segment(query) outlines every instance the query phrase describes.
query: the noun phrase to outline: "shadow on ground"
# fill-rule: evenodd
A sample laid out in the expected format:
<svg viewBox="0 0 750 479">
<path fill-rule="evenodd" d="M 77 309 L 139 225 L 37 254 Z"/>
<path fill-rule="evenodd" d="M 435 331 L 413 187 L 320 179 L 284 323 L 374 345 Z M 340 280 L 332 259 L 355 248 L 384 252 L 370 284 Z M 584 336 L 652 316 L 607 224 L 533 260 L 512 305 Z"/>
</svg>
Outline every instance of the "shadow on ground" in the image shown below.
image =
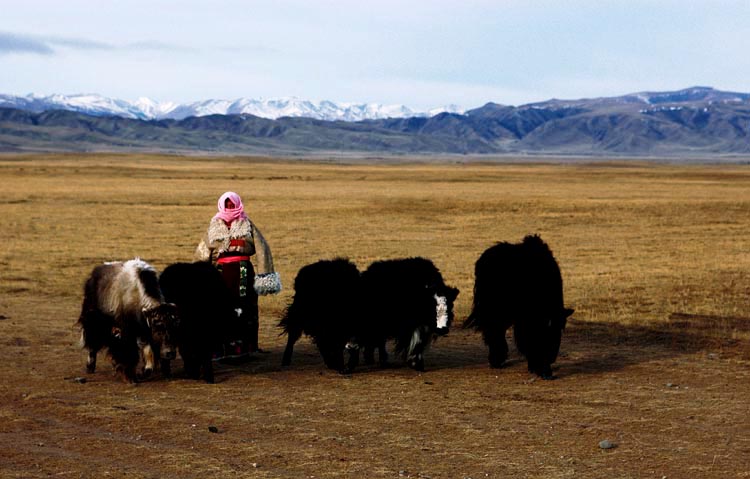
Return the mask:
<svg viewBox="0 0 750 479">
<path fill-rule="evenodd" d="M 746 339 L 750 330 L 750 318 L 713 316 L 673 313 L 665 323 L 655 326 L 625 325 L 609 322 L 570 321 L 563 337 L 560 356 L 555 366 L 555 375 L 561 377 L 618 371 L 629 366 L 703 352 L 726 358 L 750 359 L 750 340 Z M 292 365 L 282 369 L 281 360 L 283 348 L 273 347 L 240 363 L 223 363 L 215 365 L 217 381 L 222 382 L 238 375 L 251 374 L 269 374 L 291 371 L 314 374 L 337 374 L 326 369 L 315 346 L 307 340 L 301 340 L 295 347 Z M 487 350 L 480 335 L 457 326 L 450 334 L 437 340 L 426 354 L 426 372 L 450 369 L 488 367 Z M 504 368 L 526 368 L 526 362 L 515 349 L 509 331 L 510 354 Z M 401 358 L 390 352 L 390 363 L 387 369 L 409 371 Z M 377 374 L 382 370 L 377 366 L 360 365 L 353 374 Z M 182 378 L 181 360 L 175 366 L 175 377 Z"/>
<path fill-rule="evenodd" d="M 750 359 L 750 342 L 747 338 L 750 331 L 750 318 L 697 315 L 682 313 L 674 313 L 662 324 L 651 326 L 629 325 L 601 322 L 571 321 L 563 339 L 559 376 L 617 371 L 632 365 L 704 352 L 717 356 L 744 359 Z"/>
</svg>

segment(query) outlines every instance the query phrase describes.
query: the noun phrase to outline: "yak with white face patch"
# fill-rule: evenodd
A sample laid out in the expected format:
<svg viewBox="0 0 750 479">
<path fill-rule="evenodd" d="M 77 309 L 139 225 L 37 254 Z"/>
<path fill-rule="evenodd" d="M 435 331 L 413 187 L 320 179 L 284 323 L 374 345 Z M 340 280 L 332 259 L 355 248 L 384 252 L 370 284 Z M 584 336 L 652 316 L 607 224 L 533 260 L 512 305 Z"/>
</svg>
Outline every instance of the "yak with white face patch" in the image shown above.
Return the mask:
<svg viewBox="0 0 750 479">
<path fill-rule="evenodd" d="M 389 338 L 394 340 L 396 353 L 402 356 L 409 366 L 418 370 L 424 370 L 424 354 L 436 336 L 447 334 L 453 317 L 453 305 L 459 290 L 446 285 L 440 272 L 430 260 L 418 257 L 373 262 L 362 274 L 362 302 L 363 328 L 357 339 L 364 350 L 365 362 L 374 363 L 374 350 L 378 349 L 380 365 L 387 363 L 386 342 Z"/>
<path fill-rule="evenodd" d="M 434 297 L 437 303 L 436 308 L 436 325 L 438 331 L 445 330 L 449 327 L 449 318 L 447 300 L 446 296 L 439 296 L 435 293 Z"/>
</svg>

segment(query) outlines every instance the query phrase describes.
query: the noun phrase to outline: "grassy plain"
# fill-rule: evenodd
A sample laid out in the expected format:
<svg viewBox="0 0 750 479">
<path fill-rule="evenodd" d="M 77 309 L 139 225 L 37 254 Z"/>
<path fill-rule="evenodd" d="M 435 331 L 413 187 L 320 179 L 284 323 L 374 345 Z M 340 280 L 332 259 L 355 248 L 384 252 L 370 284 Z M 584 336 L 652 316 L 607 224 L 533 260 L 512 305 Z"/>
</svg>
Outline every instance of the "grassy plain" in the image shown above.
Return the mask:
<svg viewBox="0 0 750 479">
<path fill-rule="evenodd" d="M 688 165 L 628 162 L 523 164 L 348 164 L 260 159 L 114 155 L 0 156 L 0 477 L 350 477 L 354 478 L 653 477 L 750 477 L 750 166 L 744 165 Z M 188 261 L 215 208 L 216 198 L 227 189 L 241 193 L 249 214 L 267 238 L 286 289 L 278 296 L 261 298 L 261 346 L 271 352 L 241 366 L 218 365 L 216 385 L 180 379 L 157 378 L 132 387 L 116 381 L 106 360 L 94 375 L 86 375 L 74 323 L 79 312 L 83 281 L 92 267 L 104 261 L 141 256 L 159 269 L 174 261 Z M 450 284 L 460 288 L 454 329 L 427 353 L 425 374 L 405 368 L 363 368 L 349 377 L 327 371 L 309 340 L 299 342 L 290 368 L 279 367 L 284 341 L 275 325 L 290 297 L 298 268 L 317 259 L 347 256 L 364 268 L 371 260 L 414 255 L 432 258 Z M 482 338 L 459 327 L 471 307 L 474 261 L 485 248 L 500 240 L 518 241 L 527 233 L 538 233 L 549 243 L 562 269 L 567 304 L 577 309 L 563 339 L 556 381 L 535 381 L 513 350 L 508 367 L 488 369 Z M 618 446 L 606 451 L 597 446 L 606 438 Z"/>
</svg>

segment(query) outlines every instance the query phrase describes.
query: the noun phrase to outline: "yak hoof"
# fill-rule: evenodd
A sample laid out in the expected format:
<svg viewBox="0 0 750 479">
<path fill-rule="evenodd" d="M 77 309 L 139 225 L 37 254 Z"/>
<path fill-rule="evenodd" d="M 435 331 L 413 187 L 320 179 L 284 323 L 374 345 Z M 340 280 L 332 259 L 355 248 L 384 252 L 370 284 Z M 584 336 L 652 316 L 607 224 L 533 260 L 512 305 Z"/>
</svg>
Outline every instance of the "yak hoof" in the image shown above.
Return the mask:
<svg viewBox="0 0 750 479">
<path fill-rule="evenodd" d="M 501 368 L 504 366 L 507 359 L 507 355 L 492 354 L 492 350 L 488 357 L 490 367 L 495 368 Z"/>
<path fill-rule="evenodd" d="M 136 385 L 137 384 L 137 380 L 135 376 L 135 374 L 124 372 L 126 371 L 118 371 L 116 374 L 124 383 L 132 385 Z"/>
<path fill-rule="evenodd" d="M 96 369 L 96 365 L 95 364 L 91 364 L 86 366 L 86 372 L 90 374 L 92 374 L 94 373 Z"/>
<path fill-rule="evenodd" d="M 497 369 L 505 367 L 506 363 L 506 358 L 495 358 L 491 356 L 489 358 L 489 363 L 491 368 Z"/>
<path fill-rule="evenodd" d="M 529 372 L 538 376 L 544 380 L 553 380 L 557 378 L 553 374 L 550 366 L 544 366 L 537 368 L 529 366 Z"/>
<path fill-rule="evenodd" d="M 424 372 L 424 364 L 423 360 L 419 359 L 413 359 L 408 362 L 410 367 L 417 371 Z"/>
</svg>

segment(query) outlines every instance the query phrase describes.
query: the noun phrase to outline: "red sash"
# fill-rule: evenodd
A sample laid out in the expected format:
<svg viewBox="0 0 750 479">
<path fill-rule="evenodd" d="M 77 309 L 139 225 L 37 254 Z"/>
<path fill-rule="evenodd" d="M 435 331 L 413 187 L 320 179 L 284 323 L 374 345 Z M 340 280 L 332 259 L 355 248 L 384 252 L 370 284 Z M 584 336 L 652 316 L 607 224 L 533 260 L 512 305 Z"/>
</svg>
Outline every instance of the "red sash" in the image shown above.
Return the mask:
<svg viewBox="0 0 750 479">
<path fill-rule="evenodd" d="M 248 261 L 250 260 L 250 256 L 241 256 L 237 255 L 239 256 L 223 256 L 218 258 L 217 263 L 220 264 L 232 263 L 237 262 L 244 261 Z"/>
</svg>

